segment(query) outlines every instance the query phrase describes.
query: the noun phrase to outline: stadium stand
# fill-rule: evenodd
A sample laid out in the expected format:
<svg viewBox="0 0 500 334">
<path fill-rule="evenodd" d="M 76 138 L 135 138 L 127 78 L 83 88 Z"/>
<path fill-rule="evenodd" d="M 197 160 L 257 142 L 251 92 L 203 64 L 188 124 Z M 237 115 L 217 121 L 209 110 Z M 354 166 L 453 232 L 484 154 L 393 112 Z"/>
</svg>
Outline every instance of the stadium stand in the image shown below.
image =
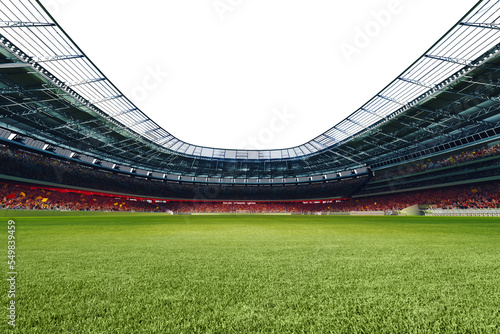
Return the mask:
<svg viewBox="0 0 500 334">
<path fill-rule="evenodd" d="M 397 169 L 393 169 L 377 174 L 377 176 L 372 179 L 372 182 L 377 180 L 394 178 L 396 176 L 409 175 L 429 170 L 452 166 L 463 163 L 478 160 L 484 158 L 500 154 L 500 144 L 496 144 L 489 146 L 475 148 L 442 158 L 442 157 L 421 160 L 416 163 L 404 164 L 397 167 Z"/>
<path fill-rule="evenodd" d="M 63 30 L 39 1 L 29 1 L 22 7 L 0 5 L 0 75 L 0 178 L 4 183 L 1 206 L 10 209 L 173 211 L 177 213 L 381 213 L 392 214 L 411 206 L 424 206 L 429 210 L 491 210 L 499 207 L 498 192 L 500 172 L 500 31 L 495 19 L 500 8 L 500 1 L 484 0 L 479 2 L 440 39 L 408 68 L 365 104 L 333 127 L 303 145 L 277 150 L 220 149 L 189 144 L 177 138 L 154 122 L 117 89 Z M 52 191 L 52 197 L 44 197 L 44 191 Z M 68 50 L 68 55 L 62 55 L 55 50 Z M 47 33 L 54 38 L 39 38 Z"/>
<path fill-rule="evenodd" d="M 118 211 L 141 212 L 169 212 L 164 202 L 147 199 L 141 199 L 130 197 L 121 197 L 95 193 L 70 191 L 66 189 L 48 188 L 4 183 L 0 185 L 0 208 L 8 210 L 45 210 L 68 211 Z"/>
<path fill-rule="evenodd" d="M 387 214 L 396 214 L 408 207 L 415 205 L 421 205 L 437 214 L 435 210 L 496 209 L 500 209 L 500 181 L 477 184 L 454 186 L 437 189 L 417 191 L 361 198 L 326 200 L 275 202 L 254 202 L 188 201 L 141 198 L 67 189 L 11 184 L 5 183 L 0 185 L 0 205 L 2 209 L 49 210 L 68 211 L 72 210 L 85 211 L 128 211 L 190 213 L 287 213 L 302 214 L 348 212 L 383 212 Z"/>
<path fill-rule="evenodd" d="M 0 146 L 0 155 L 2 159 L 0 174 L 24 178 L 28 182 L 42 181 L 61 186 L 73 186 L 86 189 L 112 192 L 140 196 L 153 196 L 158 198 L 177 199 L 250 200 L 276 200 L 310 198 L 338 198 L 349 197 L 351 193 L 367 180 L 367 175 L 333 181 L 293 184 L 283 184 L 279 186 L 243 185 L 211 185 L 183 182 L 173 182 L 145 176 L 132 175 L 116 171 L 103 169 L 98 166 L 89 166 L 67 160 L 63 160 L 36 153 L 18 149 L 13 149 L 6 146 Z"/>
<path fill-rule="evenodd" d="M 464 183 L 476 183 L 485 181 L 498 179 L 500 175 L 500 144 L 494 143 L 489 145 L 470 149 L 465 151 L 461 151 L 443 156 L 418 160 L 414 162 L 396 166 L 382 171 L 375 171 L 376 176 L 372 177 L 367 186 L 362 190 L 360 194 L 369 195 L 388 193 L 413 189 L 433 188 Z"/>
</svg>

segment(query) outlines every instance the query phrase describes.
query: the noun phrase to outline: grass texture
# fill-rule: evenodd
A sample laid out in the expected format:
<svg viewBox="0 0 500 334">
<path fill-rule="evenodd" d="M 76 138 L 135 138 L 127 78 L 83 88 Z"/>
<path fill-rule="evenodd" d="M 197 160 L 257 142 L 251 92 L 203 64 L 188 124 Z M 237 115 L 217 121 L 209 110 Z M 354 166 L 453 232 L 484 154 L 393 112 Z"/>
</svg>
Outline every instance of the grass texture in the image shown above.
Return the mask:
<svg viewBox="0 0 500 334">
<path fill-rule="evenodd" d="M 16 221 L 16 325 L 13 330 L 7 323 L 6 308 L 2 307 L 0 333 L 333 333 L 500 333 L 500 219 L 496 218 L 280 216 L 173 216 L 158 214 L 126 214 L 30 216 L 15 217 L 11 211 L 1 222 L 0 245 L 3 260 L 2 271 L 7 275 L 7 222 L 10 217 Z M 3 306 L 7 306 L 8 283 L 4 279 L 0 286 Z"/>
</svg>

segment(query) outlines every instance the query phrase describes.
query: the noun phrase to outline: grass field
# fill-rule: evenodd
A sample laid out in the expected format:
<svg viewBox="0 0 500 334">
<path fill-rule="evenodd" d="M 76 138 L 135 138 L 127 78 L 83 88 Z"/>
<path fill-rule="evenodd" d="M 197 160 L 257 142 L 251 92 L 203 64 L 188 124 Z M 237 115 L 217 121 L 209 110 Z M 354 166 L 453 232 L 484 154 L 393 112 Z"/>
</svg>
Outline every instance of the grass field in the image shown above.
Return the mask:
<svg viewBox="0 0 500 334">
<path fill-rule="evenodd" d="M 7 224 L 9 217 L 16 222 L 16 327 L 12 331 L 8 323 L 6 306 L 2 308 L 0 332 L 29 333 L 439 333 L 500 333 L 500 218 L 490 218 L 274 216 L 174 216 L 155 214 L 50 215 L 17 217 L 1 212 L 0 247 L 3 259 L 1 269 L 7 277 Z M 7 280 L 0 285 L 3 306 L 9 302 Z"/>
</svg>

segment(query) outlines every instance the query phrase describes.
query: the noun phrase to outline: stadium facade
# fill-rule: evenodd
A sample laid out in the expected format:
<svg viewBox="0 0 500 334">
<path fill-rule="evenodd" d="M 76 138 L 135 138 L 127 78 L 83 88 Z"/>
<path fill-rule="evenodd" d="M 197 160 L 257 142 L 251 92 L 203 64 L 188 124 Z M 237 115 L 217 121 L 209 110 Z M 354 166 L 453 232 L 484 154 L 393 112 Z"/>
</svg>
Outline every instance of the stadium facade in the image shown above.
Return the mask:
<svg viewBox="0 0 500 334">
<path fill-rule="evenodd" d="M 38 1 L 18 0 L 18 6 L 0 3 L 0 142 L 7 147 L 76 165 L 84 171 L 90 170 L 133 178 L 135 183 L 154 184 L 156 197 L 181 199 L 256 200 L 294 200 L 360 197 L 475 182 L 500 180 L 500 167 L 495 156 L 473 161 L 443 170 L 401 176 L 397 172 L 422 161 L 438 160 L 458 152 L 497 145 L 500 139 L 500 1 L 488 0 L 479 1 L 468 13 L 409 67 L 360 108 L 322 134 L 299 146 L 276 150 L 249 150 L 223 149 L 193 145 L 173 136 L 146 115 L 125 96 L 85 54 Z M 89 182 L 73 183 L 73 178 L 46 180 L 36 174 L 23 178 L 15 175 L 11 172 L 2 171 L 2 178 L 26 182 L 54 184 L 80 188 Z M 137 194 L 143 190 L 108 187 L 104 181 L 90 188 L 124 194 Z M 395 175 L 384 180 L 373 179 L 378 174 Z M 154 196 L 146 192 L 138 195 Z"/>
</svg>

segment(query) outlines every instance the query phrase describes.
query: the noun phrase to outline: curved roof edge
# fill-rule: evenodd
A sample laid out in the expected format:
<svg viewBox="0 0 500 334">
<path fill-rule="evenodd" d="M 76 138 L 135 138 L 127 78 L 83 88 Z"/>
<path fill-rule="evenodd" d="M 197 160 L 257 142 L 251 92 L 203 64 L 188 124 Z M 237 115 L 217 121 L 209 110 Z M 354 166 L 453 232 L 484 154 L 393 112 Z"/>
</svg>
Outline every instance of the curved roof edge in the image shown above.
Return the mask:
<svg viewBox="0 0 500 334">
<path fill-rule="evenodd" d="M 500 8 L 500 3 L 496 0 L 481 0 L 439 40 L 408 68 L 371 99 L 339 123 L 313 139 L 301 145 L 289 148 L 269 150 L 246 150 L 213 148 L 190 144 L 175 137 L 147 116 L 124 95 L 97 67 L 65 32 L 39 1 L 20 0 L 21 6 L 9 6 L 5 3 L 0 4 L 4 18 L 0 22 L 1 33 L 18 46 L 29 56 L 33 66 L 42 66 L 52 73 L 67 88 L 84 98 L 92 109 L 157 145 L 179 154 L 206 158 L 267 160 L 297 158 L 314 154 L 338 145 L 364 133 L 377 124 L 386 122 L 393 114 L 403 112 L 411 107 L 415 102 L 443 88 L 439 86 L 443 81 L 467 67 L 474 66 L 474 61 L 498 43 L 498 26 L 496 14 Z"/>
</svg>

